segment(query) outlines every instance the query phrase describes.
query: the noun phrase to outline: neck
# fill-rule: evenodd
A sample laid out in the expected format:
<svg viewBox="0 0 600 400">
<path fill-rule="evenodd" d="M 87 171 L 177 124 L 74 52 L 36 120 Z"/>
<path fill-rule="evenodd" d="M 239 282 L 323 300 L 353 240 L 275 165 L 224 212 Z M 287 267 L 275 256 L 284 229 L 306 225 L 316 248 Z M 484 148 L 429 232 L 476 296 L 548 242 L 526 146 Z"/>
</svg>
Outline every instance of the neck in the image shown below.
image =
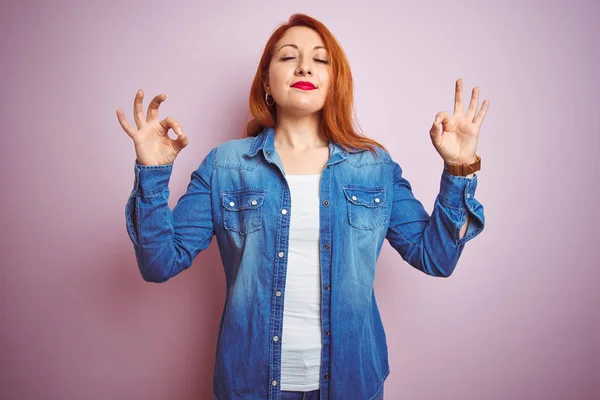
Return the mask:
<svg viewBox="0 0 600 400">
<path fill-rule="evenodd" d="M 313 148 L 328 146 L 328 139 L 322 135 L 320 131 L 321 113 L 317 113 L 303 116 L 289 115 L 280 115 L 278 109 L 278 115 L 275 127 L 275 135 L 274 142 L 277 147 L 282 148 L 296 150 L 309 150 Z"/>
</svg>

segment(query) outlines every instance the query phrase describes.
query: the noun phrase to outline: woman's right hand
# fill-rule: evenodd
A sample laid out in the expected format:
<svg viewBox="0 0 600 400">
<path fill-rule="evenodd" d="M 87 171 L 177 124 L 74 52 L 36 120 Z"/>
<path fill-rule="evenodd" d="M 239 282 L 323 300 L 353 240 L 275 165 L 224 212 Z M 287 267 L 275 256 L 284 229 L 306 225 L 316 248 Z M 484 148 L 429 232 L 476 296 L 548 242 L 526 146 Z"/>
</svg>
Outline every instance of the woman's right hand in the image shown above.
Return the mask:
<svg viewBox="0 0 600 400">
<path fill-rule="evenodd" d="M 173 163 L 180 151 L 187 145 L 189 141 L 178 122 L 172 117 L 168 117 L 160 121 L 158 119 L 158 109 L 160 105 L 166 98 L 166 94 L 160 94 L 154 97 L 148 106 L 147 117 L 144 117 L 142 106 L 143 96 L 143 91 L 141 88 L 136 94 L 134 101 L 134 119 L 137 126 L 137 130 L 128 123 L 122 110 L 117 108 L 117 117 L 124 131 L 133 139 L 137 158 L 138 165 L 164 165 Z M 167 135 L 170 128 L 178 135 L 177 139 L 172 139 Z"/>
</svg>

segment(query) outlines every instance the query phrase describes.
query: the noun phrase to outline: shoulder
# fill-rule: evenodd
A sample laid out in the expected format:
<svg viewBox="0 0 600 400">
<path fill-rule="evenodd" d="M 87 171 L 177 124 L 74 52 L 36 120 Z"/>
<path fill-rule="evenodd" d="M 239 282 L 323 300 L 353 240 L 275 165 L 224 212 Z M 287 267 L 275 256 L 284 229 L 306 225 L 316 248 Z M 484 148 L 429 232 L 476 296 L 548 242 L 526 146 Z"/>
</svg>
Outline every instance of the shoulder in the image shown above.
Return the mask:
<svg viewBox="0 0 600 400">
<path fill-rule="evenodd" d="M 221 143 L 211 150 L 214 154 L 213 162 L 215 167 L 239 169 L 252 169 L 255 167 L 255 163 L 248 157 L 244 157 L 244 154 L 250 151 L 252 145 L 256 139 L 256 137 L 245 137 L 243 138 L 236 138 L 225 141 Z"/>
<path fill-rule="evenodd" d="M 387 168 L 392 161 L 391 157 L 388 151 L 377 145 L 374 145 L 374 152 L 368 149 L 352 152 L 350 150 L 347 154 L 348 162 L 355 167 L 359 168 L 365 166 L 379 166 L 383 168 Z"/>
</svg>

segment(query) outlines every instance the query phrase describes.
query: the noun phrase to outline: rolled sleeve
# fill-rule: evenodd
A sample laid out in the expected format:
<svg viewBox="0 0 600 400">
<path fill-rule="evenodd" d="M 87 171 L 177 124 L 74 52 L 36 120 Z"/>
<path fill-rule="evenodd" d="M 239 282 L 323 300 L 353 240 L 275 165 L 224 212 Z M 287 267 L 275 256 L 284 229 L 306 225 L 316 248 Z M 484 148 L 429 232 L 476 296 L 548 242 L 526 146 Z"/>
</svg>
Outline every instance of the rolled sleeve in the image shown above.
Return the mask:
<svg viewBox="0 0 600 400">
<path fill-rule="evenodd" d="M 139 165 L 136 158 L 134 168 L 135 175 L 134 184 L 134 191 L 144 198 L 150 198 L 162 193 L 167 189 L 173 168 L 173 163 L 155 166 Z"/>
<path fill-rule="evenodd" d="M 474 197 L 477 181 L 476 175 L 472 178 L 452 176 L 444 171 L 442 177 L 440 191 L 435 201 L 432 215 L 428 214 L 422 204 L 413 194 L 411 184 L 403 175 L 402 169 L 397 162 L 390 161 L 394 187 L 392 195 L 390 222 L 386 236 L 389 242 L 409 264 L 429 275 L 444 277 L 450 276 L 454 270 L 467 241 L 471 240 L 483 230 L 484 224 L 483 206 Z M 459 240 L 461 226 L 466 222 L 467 212 L 471 216 L 465 236 Z"/>
<path fill-rule="evenodd" d="M 448 214 L 456 224 L 453 238 L 456 245 L 461 246 L 475 237 L 483 230 L 485 223 L 484 208 L 482 204 L 475 198 L 475 194 L 478 183 L 478 176 L 476 172 L 472 178 L 453 175 L 444 170 L 442 174 L 440 185 L 440 191 L 437 199 L 442 207 L 446 208 Z M 464 237 L 460 238 L 460 230 L 466 221 L 467 212 L 470 217 L 469 224 L 465 233 Z"/>
<path fill-rule="evenodd" d="M 142 166 L 135 162 L 135 174 L 134 187 L 125 208 L 126 226 L 135 251 L 138 266 L 144 280 L 159 283 L 164 282 L 191 266 L 194 259 L 200 252 L 208 247 L 214 234 L 211 194 L 212 188 L 213 159 L 217 148 L 213 148 L 191 175 L 191 179 L 186 191 L 179 199 L 172 211 L 168 204 L 170 191 L 168 186 L 173 164 L 157 166 Z"/>
</svg>

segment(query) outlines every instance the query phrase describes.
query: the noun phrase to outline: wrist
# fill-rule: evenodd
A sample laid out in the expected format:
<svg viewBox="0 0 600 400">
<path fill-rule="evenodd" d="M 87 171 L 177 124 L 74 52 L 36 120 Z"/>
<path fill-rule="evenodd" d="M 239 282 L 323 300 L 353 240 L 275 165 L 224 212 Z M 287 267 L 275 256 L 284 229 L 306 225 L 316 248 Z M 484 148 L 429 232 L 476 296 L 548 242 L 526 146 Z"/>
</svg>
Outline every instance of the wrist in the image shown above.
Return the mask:
<svg viewBox="0 0 600 400">
<path fill-rule="evenodd" d="M 451 162 L 444 160 L 444 168 L 446 172 L 452 175 L 460 176 L 469 178 L 473 178 L 475 172 L 481 169 L 481 158 L 476 154 L 472 159 L 458 159 Z"/>
<path fill-rule="evenodd" d="M 459 165 L 463 164 L 468 165 L 476 162 L 477 160 L 477 156 L 475 155 L 470 158 L 462 159 L 458 159 L 450 161 L 443 160 L 448 165 Z"/>
</svg>

